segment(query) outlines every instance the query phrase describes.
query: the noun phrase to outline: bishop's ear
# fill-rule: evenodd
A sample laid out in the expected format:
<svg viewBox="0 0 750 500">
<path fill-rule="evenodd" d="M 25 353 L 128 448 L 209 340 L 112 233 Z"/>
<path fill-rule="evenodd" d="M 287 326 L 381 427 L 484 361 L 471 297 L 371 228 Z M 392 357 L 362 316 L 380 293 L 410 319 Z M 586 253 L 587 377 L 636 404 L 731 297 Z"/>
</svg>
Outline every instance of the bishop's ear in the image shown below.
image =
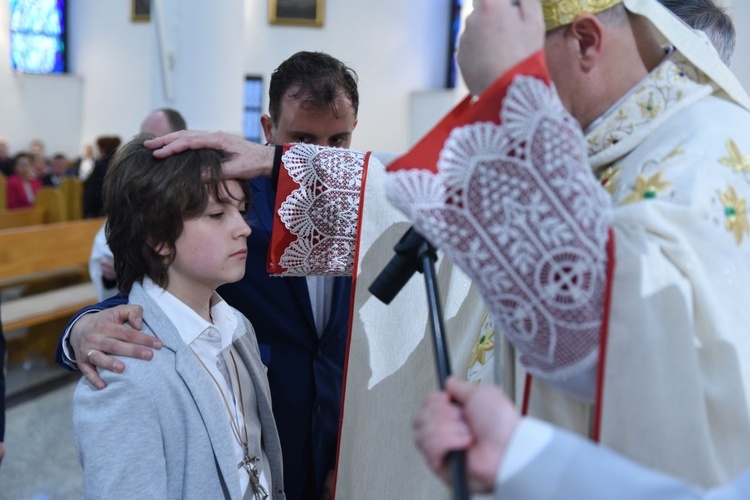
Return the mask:
<svg viewBox="0 0 750 500">
<path fill-rule="evenodd" d="M 578 56 L 583 69 L 591 69 L 598 61 L 602 53 L 602 47 L 604 27 L 600 20 L 594 16 L 589 14 L 584 14 L 577 17 L 568 28 L 568 35 L 574 38 L 577 44 L 578 52 Z"/>
</svg>

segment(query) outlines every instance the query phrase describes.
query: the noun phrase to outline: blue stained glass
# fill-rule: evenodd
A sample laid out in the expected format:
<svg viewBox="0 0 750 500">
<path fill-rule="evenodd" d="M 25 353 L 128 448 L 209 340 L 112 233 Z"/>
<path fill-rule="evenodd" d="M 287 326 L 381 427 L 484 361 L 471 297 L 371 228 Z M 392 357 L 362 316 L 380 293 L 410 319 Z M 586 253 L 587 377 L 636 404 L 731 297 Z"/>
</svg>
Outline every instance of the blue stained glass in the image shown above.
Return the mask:
<svg viewBox="0 0 750 500">
<path fill-rule="evenodd" d="M 457 80 L 458 69 L 456 59 L 456 54 L 459 37 L 459 33 L 461 28 L 461 20 L 462 0 L 451 0 L 451 9 L 449 35 L 449 49 L 448 66 L 446 78 L 446 88 L 456 88 Z"/>
<path fill-rule="evenodd" d="M 10 0 L 11 50 L 11 61 L 14 71 L 29 73 L 61 73 L 66 71 L 65 64 L 65 0 Z"/>
</svg>

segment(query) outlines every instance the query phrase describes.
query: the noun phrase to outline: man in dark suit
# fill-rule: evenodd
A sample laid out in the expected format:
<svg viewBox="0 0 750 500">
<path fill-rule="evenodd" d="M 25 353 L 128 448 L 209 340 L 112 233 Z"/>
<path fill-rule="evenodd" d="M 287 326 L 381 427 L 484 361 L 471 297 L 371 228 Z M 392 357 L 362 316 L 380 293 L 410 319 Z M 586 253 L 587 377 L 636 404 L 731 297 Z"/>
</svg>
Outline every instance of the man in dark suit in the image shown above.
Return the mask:
<svg viewBox="0 0 750 500">
<path fill-rule="evenodd" d="M 68 166 L 68 162 L 66 158 L 63 154 L 59 153 L 53 157 L 51 165 L 51 171 L 41 179 L 43 186 L 56 188 L 61 186 L 62 180 L 67 176 Z"/>
<path fill-rule="evenodd" d="M 350 277 L 271 278 L 265 266 L 271 232 L 275 191 L 274 181 L 267 179 L 251 180 L 252 202 L 246 217 L 253 230 L 248 240 L 248 256 L 245 276 L 241 281 L 221 287 L 218 294 L 249 318 L 256 330 L 263 362 L 267 366 L 275 416 L 281 442 L 284 462 L 285 491 L 288 499 L 324 498 L 330 492 L 335 464 L 345 352 L 348 329 L 351 282 Z M 272 74 L 269 92 L 269 114 L 262 117 L 261 122 L 267 142 L 274 144 L 301 142 L 327 146 L 348 147 L 357 122 L 358 94 L 355 72 L 340 61 L 324 53 L 299 52 L 283 62 Z M 95 385 L 103 387 L 93 365 L 115 371 L 122 371 L 122 363 L 109 357 L 101 349 L 104 338 L 132 341 L 132 330 L 126 332 L 121 324 L 127 318 L 126 307 L 89 315 L 71 330 L 70 343 L 81 371 Z M 151 351 L 140 347 L 119 345 L 114 353 L 150 359 Z M 63 365 L 62 350 L 70 352 L 64 335 L 57 361 Z M 136 337 L 146 345 L 149 339 Z"/>
</svg>

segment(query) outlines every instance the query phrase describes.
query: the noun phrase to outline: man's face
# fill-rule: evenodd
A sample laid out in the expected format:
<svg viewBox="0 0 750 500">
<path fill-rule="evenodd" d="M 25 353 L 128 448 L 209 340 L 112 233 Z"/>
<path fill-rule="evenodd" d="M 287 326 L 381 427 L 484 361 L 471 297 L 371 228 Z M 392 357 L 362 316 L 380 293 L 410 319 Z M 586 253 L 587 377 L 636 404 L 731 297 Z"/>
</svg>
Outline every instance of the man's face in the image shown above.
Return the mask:
<svg viewBox="0 0 750 500">
<path fill-rule="evenodd" d="M 303 101 L 290 97 L 294 90 L 286 94 L 281 103 L 278 123 L 273 123 L 268 115 L 264 115 L 261 120 L 267 142 L 272 144 L 299 143 L 307 143 L 316 145 L 348 148 L 351 142 L 352 134 L 357 122 L 354 110 L 348 98 L 340 97 L 335 100 L 335 106 L 338 116 L 335 115 L 331 106 L 327 105 L 320 108 L 313 108 L 302 105 Z"/>
</svg>

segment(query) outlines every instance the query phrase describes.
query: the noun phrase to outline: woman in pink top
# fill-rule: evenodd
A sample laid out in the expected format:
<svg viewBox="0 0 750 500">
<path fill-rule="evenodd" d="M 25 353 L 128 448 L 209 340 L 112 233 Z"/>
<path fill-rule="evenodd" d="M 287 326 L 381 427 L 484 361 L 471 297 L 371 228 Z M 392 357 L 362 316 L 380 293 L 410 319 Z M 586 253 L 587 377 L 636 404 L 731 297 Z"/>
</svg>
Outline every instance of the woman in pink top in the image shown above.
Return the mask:
<svg viewBox="0 0 750 500">
<path fill-rule="evenodd" d="M 7 180 L 7 203 L 9 209 L 24 208 L 30 207 L 34 205 L 36 192 L 43 186 L 40 180 L 32 177 L 32 165 L 31 156 L 27 153 L 23 153 L 16 154 L 14 166 L 15 175 L 10 176 Z"/>
</svg>

